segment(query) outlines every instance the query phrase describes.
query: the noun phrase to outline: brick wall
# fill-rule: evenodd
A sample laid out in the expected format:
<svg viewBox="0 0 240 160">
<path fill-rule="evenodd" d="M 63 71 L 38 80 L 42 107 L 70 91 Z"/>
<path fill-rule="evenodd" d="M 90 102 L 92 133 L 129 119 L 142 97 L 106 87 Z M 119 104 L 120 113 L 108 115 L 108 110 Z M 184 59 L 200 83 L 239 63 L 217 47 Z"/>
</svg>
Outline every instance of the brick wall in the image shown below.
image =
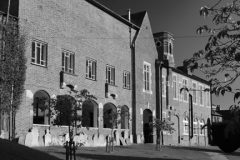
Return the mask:
<svg viewBox="0 0 240 160">
<path fill-rule="evenodd" d="M 33 108 L 31 94 L 33 95 L 40 90 L 44 90 L 49 96 L 68 93 L 64 89 L 60 89 L 60 75 L 62 60 L 61 53 L 62 49 L 70 51 L 75 54 L 75 75 L 65 75 L 67 80 L 66 83 L 73 86 L 78 85 L 78 90 L 87 89 L 99 99 L 95 101 L 99 104 L 113 103 L 116 107 L 126 105 L 131 111 L 131 90 L 123 89 L 123 71 L 131 71 L 131 50 L 129 44 L 129 27 L 112 16 L 83 0 L 73 0 L 69 1 L 61 0 L 56 1 L 52 0 L 46 0 L 42 1 L 36 0 L 24 0 L 20 2 L 19 11 L 20 23 L 24 32 L 28 34 L 28 45 L 26 53 L 28 58 L 27 67 L 27 77 L 25 82 L 26 96 L 18 113 L 16 121 L 16 125 L 18 132 L 24 132 L 21 130 L 27 130 L 31 127 L 33 119 L 30 113 Z M 43 67 L 31 64 L 31 43 L 34 38 L 48 44 L 48 63 L 47 67 Z M 109 86 L 112 92 L 118 95 L 117 99 L 110 98 L 105 98 L 105 85 L 106 65 L 110 65 L 115 67 L 115 86 Z M 97 80 L 93 81 L 85 78 L 86 62 L 86 58 L 91 58 L 97 61 Z M 103 113 L 102 108 L 99 108 L 99 118 Z M 132 37 L 136 31 L 132 28 Z M 100 127 L 103 127 L 103 123 L 99 121 Z"/>
</svg>

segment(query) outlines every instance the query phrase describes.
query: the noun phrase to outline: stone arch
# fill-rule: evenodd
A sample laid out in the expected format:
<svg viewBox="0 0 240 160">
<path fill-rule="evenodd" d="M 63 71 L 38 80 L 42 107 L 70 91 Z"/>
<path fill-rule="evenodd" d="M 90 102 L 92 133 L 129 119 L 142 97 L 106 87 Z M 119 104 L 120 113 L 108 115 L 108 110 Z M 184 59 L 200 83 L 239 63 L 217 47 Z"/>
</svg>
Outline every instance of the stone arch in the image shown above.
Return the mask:
<svg viewBox="0 0 240 160">
<path fill-rule="evenodd" d="M 129 114 L 129 108 L 125 105 L 121 107 L 121 129 L 129 129 L 129 117 L 130 119 Z"/>
<path fill-rule="evenodd" d="M 149 109 L 145 109 L 143 112 L 143 131 L 145 142 L 146 143 L 153 143 L 153 129 L 150 125 L 150 124 L 153 120 L 153 115 L 151 110 Z"/>
<path fill-rule="evenodd" d="M 106 103 L 105 105 L 104 103 L 103 110 L 103 127 L 106 128 L 112 128 L 111 120 L 110 116 L 109 118 L 110 113 L 115 112 L 117 112 L 117 110 L 116 106 L 112 103 Z M 114 126 L 112 127 L 116 128 L 116 126 Z"/>
<path fill-rule="evenodd" d="M 98 115 L 98 105 L 94 100 L 90 99 L 86 100 L 85 100 L 82 105 L 82 126 L 85 127 L 93 127 L 97 128 L 98 126 L 98 119 L 97 121 Z"/>
<path fill-rule="evenodd" d="M 47 114 L 49 113 L 49 101 L 50 97 L 48 93 L 46 91 L 42 90 L 37 90 L 33 97 L 33 124 L 38 124 L 49 125 L 50 123 L 50 118 Z"/>
</svg>

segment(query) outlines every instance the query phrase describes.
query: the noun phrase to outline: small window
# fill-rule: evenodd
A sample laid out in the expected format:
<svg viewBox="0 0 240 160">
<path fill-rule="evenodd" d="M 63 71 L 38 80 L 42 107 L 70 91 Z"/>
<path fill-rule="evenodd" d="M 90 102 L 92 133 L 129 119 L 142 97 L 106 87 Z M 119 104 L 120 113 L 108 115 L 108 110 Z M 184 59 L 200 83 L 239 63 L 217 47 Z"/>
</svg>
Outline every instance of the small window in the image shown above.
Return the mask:
<svg viewBox="0 0 240 160">
<path fill-rule="evenodd" d="M 188 102 L 188 94 L 186 90 L 181 91 L 183 92 L 183 101 Z M 183 79 L 183 88 L 187 88 L 188 86 L 188 84 L 187 79 Z"/>
<path fill-rule="evenodd" d="M 67 73 L 74 74 L 75 62 L 75 57 L 74 53 L 73 53 L 69 51 L 63 50 L 62 53 L 62 70 Z"/>
<path fill-rule="evenodd" d="M 204 124 L 204 120 L 202 119 L 199 123 L 200 135 L 205 135 L 205 128 L 203 128 Z"/>
<path fill-rule="evenodd" d="M 40 41 L 34 40 L 32 43 L 32 58 L 31 62 L 34 64 L 36 64 L 42 66 L 47 66 L 47 52 L 48 48 L 46 43 Z"/>
<path fill-rule="evenodd" d="M 199 103 L 202 107 L 204 103 L 203 98 L 203 94 L 204 96 L 203 92 L 204 94 L 203 87 L 204 86 L 199 85 Z"/>
<path fill-rule="evenodd" d="M 205 91 L 205 98 L 206 106 L 209 107 L 210 107 L 210 91 Z M 205 87 L 205 89 L 210 89 L 206 87 Z"/>
<path fill-rule="evenodd" d="M 96 73 L 97 64 L 96 60 L 88 59 L 86 61 L 86 77 L 87 79 L 96 80 L 96 75 L 97 71 Z"/>
<path fill-rule="evenodd" d="M 115 68 L 111 66 L 107 66 L 106 69 L 106 83 L 113 85 L 115 85 Z"/>
<path fill-rule="evenodd" d="M 183 93 L 184 92 L 180 92 L 182 87 L 182 83 L 179 81 L 179 91 L 178 98 L 179 96 L 179 101 L 182 101 Z"/>
<path fill-rule="evenodd" d="M 128 89 L 130 89 L 130 72 L 126 71 L 124 71 L 123 76 L 123 88 Z"/>
<path fill-rule="evenodd" d="M 198 122 L 196 118 L 193 120 L 193 133 L 194 135 L 198 135 Z"/>
<path fill-rule="evenodd" d="M 186 116 L 184 116 L 183 121 L 183 133 L 184 135 L 188 135 L 189 133 L 189 124 L 188 117 Z"/>
<path fill-rule="evenodd" d="M 166 79 L 164 75 L 162 75 L 162 96 L 165 97 L 166 95 Z"/>
<path fill-rule="evenodd" d="M 144 91 L 151 92 L 151 65 L 148 63 L 144 62 L 143 71 L 143 77 L 144 87 Z"/>
<path fill-rule="evenodd" d="M 192 99 L 194 104 L 197 104 L 197 85 L 194 81 L 192 84 L 193 92 Z"/>
<path fill-rule="evenodd" d="M 177 99 L 177 93 L 178 95 L 177 86 L 177 76 L 175 75 L 173 75 L 173 82 L 172 80 L 173 86 L 173 98 L 176 99 Z"/>
</svg>

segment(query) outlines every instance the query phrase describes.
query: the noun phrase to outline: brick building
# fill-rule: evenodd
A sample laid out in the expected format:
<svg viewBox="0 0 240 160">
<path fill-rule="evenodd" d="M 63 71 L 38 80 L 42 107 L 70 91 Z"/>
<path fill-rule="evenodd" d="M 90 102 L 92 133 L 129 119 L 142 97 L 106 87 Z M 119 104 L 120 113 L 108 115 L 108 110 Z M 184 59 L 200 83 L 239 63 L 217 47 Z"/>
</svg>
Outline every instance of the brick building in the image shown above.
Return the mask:
<svg viewBox="0 0 240 160">
<path fill-rule="evenodd" d="M 153 143 L 157 135 L 149 125 L 153 118 L 168 118 L 174 122 L 175 133 L 163 133 L 163 143 L 174 145 L 207 145 L 207 131 L 199 129 L 210 117 L 210 97 L 209 92 L 204 92 L 204 88 L 209 88 L 209 84 L 204 80 L 197 77 L 188 72 L 184 67 L 177 68 L 174 63 L 173 48 L 173 36 L 167 32 L 153 34 L 147 12 L 142 12 L 120 16 L 94 0 L 73 0 L 69 1 L 61 0 L 56 1 L 52 0 L 22 0 L 15 3 L 14 11 L 9 12 L 17 17 L 22 30 L 26 31 L 29 38 L 26 54 L 28 60 L 25 87 L 26 91 L 21 105 L 16 117 L 16 128 L 18 135 L 25 133 L 34 126 L 39 128 L 41 136 L 49 126 L 53 135 L 59 135 L 67 131 L 66 126 L 57 127 L 50 124 L 51 119 L 46 116 L 47 110 L 43 112 L 39 109 L 42 104 L 34 103 L 38 98 L 45 97 L 49 98 L 57 95 L 66 94 L 72 89 L 80 90 L 86 89 L 96 96 L 97 100 L 84 102 L 82 112 L 90 118 L 90 130 L 82 129 L 89 135 L 98 134 L 109 135 L 111 126 L 108 119 L 103 118 L 104 113 L 116 110 L 116 106 L 121 106 L 123 110 L 130 113 L 130 119 L 125 118 L 118 127 L 119 132 L 128 131 L 133 137 L 135 143 L 140 139 L 144 138 L 146 143 Z M 178 92 L 182 86 L 192 88 L 193 106 L 193 127 L 194 135 L 189 142 L 189 101 L 187 92 Z M 2 5 L 1 11 L 6 11 Z"/>
</svg>

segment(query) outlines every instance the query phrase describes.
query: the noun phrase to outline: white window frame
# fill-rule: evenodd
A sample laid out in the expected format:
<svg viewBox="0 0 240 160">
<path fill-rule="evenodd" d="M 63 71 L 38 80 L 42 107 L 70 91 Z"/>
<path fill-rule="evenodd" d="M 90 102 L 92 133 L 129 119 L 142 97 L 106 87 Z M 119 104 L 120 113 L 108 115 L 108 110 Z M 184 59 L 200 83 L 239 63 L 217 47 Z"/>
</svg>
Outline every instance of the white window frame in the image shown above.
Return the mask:
<svg viewBox="0 0 240 160">
<path fill-rule="evenodd" d="M 183 102 L 189 103 L 188 102 L 188 92 L 185 90 L 181 91 L 183 92 L 183 98 L 182 96 Z M 186 88 L 188 88 L 188 79 L 184 78 L 182 78 L 182 89 L 185 85 L 184 84 L 184 80 L 186 80 Z M 185 101 L 185 95 L 187 99 Z"/>
<path fill-rule="evenodd" d="M 203 92 L 204 89 L 203 85 L 199 84 L 199 104 L 200 106 L 204 106 L 204 90 Z M 201 97 L 202 99 L 202 104 L 201 101 Z M 202 94 L 202 98 L 201 96 Z"/>
<path fill-rule="evenodd" d="M 173 89 L 173 98 L 174 100 L 178 100 L 178 85 L 177 81 L 178 83 L 177 79 L 177 75 L 175 74 L 173 74 L 172 79 L 172 83 L 173 87 L 172 85 Z M 174 76 L 176 78 L 174 81 Z"/>
<path fill-rule="evenodd" d="M 115 67 L 108 65 L 106 67 L 106 83 L 111 85 L 115 85 Z"/>
<path fill-rule="evenodd" d="M 96 80 L 97 76 L 97 61 L 93 59 L 89 58 L 87 58 L 86 61 L 86 78 L 92 80 Z"/>
<path fill-rule="evenodd" d="M 130 76 L 130 72 L 128 71 L 124 71 L 123 76 L 123 88 L 126 89 L 130 89 L 130 78 L 131 80 Z"/>
<path fill-rule="evenodd" d="M 166 76 L 164 75 L 162 75 L 162 86 L 161 84 L 162 92 L 162 97 L 166 97 Z"/>
<path fill-rule="evenodd" d="M 32 48 L 31 63 L 34 64 L 45 67 L 47 66 L 47 62 L 48 50 L 48 44 L 44 42 L 37 40 L 34 39 L 32 42 Z M 39 53 L 38 51 L 39 49 Z"/>
<path fill-rule="evenodd" d="M 205 99 L 206 107 L 210 107 L 211 102 L 210 91 L 206 91 L 205 94 Z M 205 89 L 209 89 L 208 85 L 206 88 L 205 86 Z"/>
<path fill-rule="evenodd" d="M 189 120 L 187 116 L 184 116 L 183 119 L 183 135 L 189 135 Z"/>
<path fill-rule="evenodd" d="M 152 81 L 151 80 L 152 73 L 151 72 L 151 64 L 147 62 L 144 61 L 143 64 L 143 92 L 152 94 L 151 85 Z"/>
<path fill-rule="evenodd" d="M 202 128 L 204 125 L 204 120 L 202 118 L 199 122 L 199 132 L 200 130 L 199 135 L 204 136 L 205 136 L 205 129 L 202 129 Z"/>
<path fill-rule="evenodd" d="M 192 90 L 192 96 L 193 104 L 197 105 L 198 100 L 197 95 L 197 82 L 193 81 L 192 82 L 192 88 L 193 92 Z M 194 89 L 194 85 L 195 83 L 196 87 Z M 194 97 L 196 101 L 194 103 Z M 195 96 L 194 94 L 195 92 Z"/>
<path fill-rule="evenodd" d="M 198 135 L 198 121 L 195 117 L 193 120 L 193 135 Z"/>
<path fill-rule="evenodd" d="M 180 80 L 178 84 L 179 87 L 178 92 L 179 90 L 178 94 L 179 92 L 178 97 L 179 101 L 182 101 L 183 99 L 183 92 L 180 92 L 180 90 L 182 87 L 182 82 Z"/>
</svg>

